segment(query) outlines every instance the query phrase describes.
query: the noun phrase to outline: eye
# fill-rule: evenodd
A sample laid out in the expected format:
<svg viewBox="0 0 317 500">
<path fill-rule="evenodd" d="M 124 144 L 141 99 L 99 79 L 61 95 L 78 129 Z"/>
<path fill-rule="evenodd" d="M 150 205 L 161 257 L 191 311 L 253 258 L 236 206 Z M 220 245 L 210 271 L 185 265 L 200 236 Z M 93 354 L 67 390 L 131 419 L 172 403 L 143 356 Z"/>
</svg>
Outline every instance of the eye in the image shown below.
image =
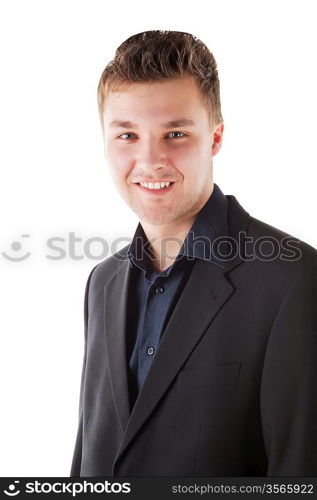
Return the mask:
<svg viewBox="0 0 317 500">
<path fill-rule="evenodd" d="M 176 139 L 185 137 L 185 134 L 183 132 L 177 131 L 172 131 L 174 132 L 170 132 L 168 135 L 169 138 L 174 138 L 172 139 L 176 138 Z"/>
<path fill-rule="evenodd" d="M 121 139 L 126 140 L 130 140 L 135 138 L 135 134 L 130 132 L 127 132 L 122 134 L 118 137 Z"/>
</svg>

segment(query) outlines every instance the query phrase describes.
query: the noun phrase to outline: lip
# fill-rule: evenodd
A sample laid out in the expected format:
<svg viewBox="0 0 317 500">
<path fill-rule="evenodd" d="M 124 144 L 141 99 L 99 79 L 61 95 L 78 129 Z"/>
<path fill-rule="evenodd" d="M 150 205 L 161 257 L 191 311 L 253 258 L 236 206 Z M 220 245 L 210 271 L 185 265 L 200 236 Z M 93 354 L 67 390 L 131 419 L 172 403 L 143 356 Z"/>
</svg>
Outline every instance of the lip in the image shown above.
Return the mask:
<svg viewBox="0 0 317 500">
<path fill-rule="evenodd" d="M 175 181 L 156 181 L 152 180 L 148 182 L 152 182 L 152 183 L 159 182 L 171 182 L 171 184 L 167 187 L 162 188 L 158 189 L 149 189 L 142 186 L 138 183 L 134 183 L 136 187 L 150 195 L 162 195 L 169 192 L 173 187 L 175 183 Z M 147 182 L 148 181 L 141 181 L 143 182 Z"/>
</svg>

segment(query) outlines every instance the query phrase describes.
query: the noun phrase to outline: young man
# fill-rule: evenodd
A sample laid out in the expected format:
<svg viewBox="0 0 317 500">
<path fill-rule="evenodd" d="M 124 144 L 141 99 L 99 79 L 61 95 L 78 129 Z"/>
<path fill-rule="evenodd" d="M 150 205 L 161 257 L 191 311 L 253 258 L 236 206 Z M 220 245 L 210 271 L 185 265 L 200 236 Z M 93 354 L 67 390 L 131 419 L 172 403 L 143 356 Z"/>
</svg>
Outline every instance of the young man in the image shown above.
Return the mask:
<svg viewBox="0 0 317 500">
<path fill-rule="evenodd" d="M 317 253 L 315 249 L 250 216 L 233 196 L 225 196 L 213 180 L 212 163 L 221 146 L 224 127 L 221 112 L 218 75 L 215 60 L 205 45 L 190 34 L 164 31 L 151 31 L 132 36 L 118 48 L 114 59 L 103 71 L 98 88 L 99 109 L 104 136 L 105 154 L 119 192 L 140 220 L 131 245 L 97 265 L 89 275 L 85 295 L 85 352 L 81 384 L 79 426 L 70 476 L 317 476 L 317 320 L 316 313 Z"/>
</svg>

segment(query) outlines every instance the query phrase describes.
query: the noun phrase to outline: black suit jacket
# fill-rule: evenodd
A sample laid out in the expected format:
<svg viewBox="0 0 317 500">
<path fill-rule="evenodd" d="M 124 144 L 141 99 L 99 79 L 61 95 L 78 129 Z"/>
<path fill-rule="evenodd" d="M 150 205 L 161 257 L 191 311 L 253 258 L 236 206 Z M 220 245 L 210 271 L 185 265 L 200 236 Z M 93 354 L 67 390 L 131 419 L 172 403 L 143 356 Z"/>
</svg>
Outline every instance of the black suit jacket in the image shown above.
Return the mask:
<svg viewBox="0 0 317 500">
<path fill-rule="evenodd" d="M 225 263 L 224 269 L 211 262 L 198 260 L 166 327 L 147 377 L 131 412 L 129 407 L 127 346 L 129 337 L 129 323 L 127 316 L 128 285 L 131 270 L 126 256 L 127 248 L 97 265 L 90 274 L 85 292 L 85 351 L 81 383 L 79 425 L 70 476 L 317 476 L 317 251 L 306 244 L 299 241 L 300 258 L 289 260 L 278 257 L 272 260 L 246 259 L 240 234 L 240 255 Z M 230 237 L 239 240 L 239 232 L 254 239 L 265 254 L 263 236 L 285 248 L 286 234 L 250 216 L 232 196 L 228 196 Z"/>
</svg>

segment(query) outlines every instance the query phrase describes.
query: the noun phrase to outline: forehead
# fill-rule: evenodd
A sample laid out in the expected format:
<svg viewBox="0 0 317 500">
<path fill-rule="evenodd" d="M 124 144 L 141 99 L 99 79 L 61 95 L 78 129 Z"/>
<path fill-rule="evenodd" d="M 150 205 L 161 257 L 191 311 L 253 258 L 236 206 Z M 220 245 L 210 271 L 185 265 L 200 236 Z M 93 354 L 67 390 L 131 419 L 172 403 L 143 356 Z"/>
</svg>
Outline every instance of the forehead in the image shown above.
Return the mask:
<svg viewBox="0 0 317 500">
<path fill-rule="evenodd" d="M 121 86 L 114 91 L 107 91 L 104 104 L 104 123 L 106 127 L 111 123 L 117 121 L 139 121 L 154 122 L 156 121 L 165 122 L 182 117 L 191 120 L 205 119 L 208 116 L 206 104 L 194 77 L 188 76 L 180 78 L 161 81 L 133 83 Z"/>
</svg>

